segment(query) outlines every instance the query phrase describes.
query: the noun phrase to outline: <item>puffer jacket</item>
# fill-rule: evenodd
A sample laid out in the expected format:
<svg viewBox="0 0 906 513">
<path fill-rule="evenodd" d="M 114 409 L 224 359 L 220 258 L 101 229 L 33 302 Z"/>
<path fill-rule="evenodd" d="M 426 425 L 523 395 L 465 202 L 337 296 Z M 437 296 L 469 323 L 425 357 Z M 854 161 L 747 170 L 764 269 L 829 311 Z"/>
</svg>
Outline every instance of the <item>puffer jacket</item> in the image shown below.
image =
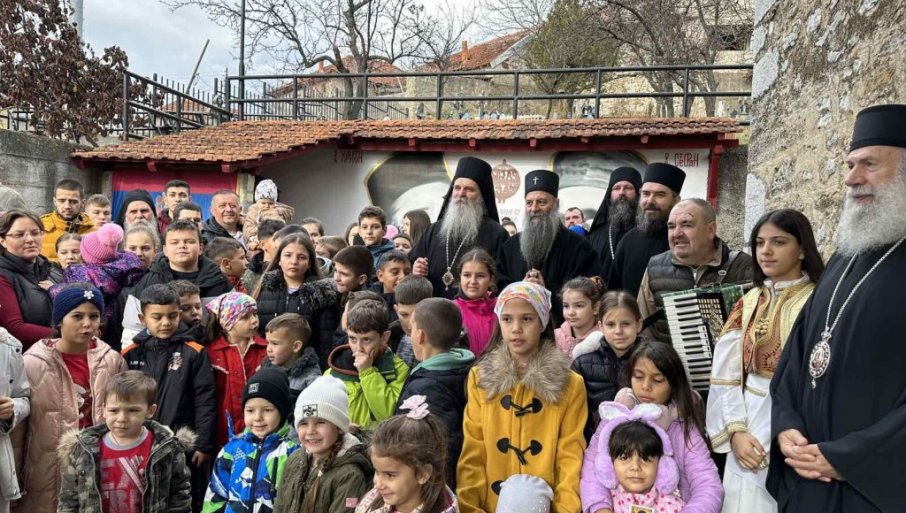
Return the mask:
<svg viewBox="0 0 906 513">
<path fill-rule="evenodd" d="M 79 235 L 84 235 L 95 230 L 96 228 L 86 213 L 80 213 L 73 221 L 66 221 L 54 211 L 40 216 L 45 233 L 42 242 L 41 254 L 46 258 L 52 262 L 58 262 L 56 251 L 56 241 L 65 233 L 76 233 Z"/>
<path fill-rule="evenodd" d="M 35 262 L 31 263 L 0 248 L 0 302 L 3 306 L 0 310 L 0 323 L 27 348 L 40 339 L 51 336 L 52 302 L 49 294 L 39 283 L 46 280 L 59 284 L 62 280 L 62 273 L 43 257 L 39 256 Z"/>
<path fill-rule="evenodd" d="M 612 348 L 608 345 L 601 332 L 595 332 L 590 335 L 580 344 L 575 347 L 571 369 L 583 377 L 585 384 L 589 415 L 585 430 L 586 439 L 590 440 L 599 421 L 598 406 L 605 401 L 613 401 L 620 388 L 619 377 L 624 364 L 632 353 L 631 348 L 622 357 L 618 357 Z M 644 338 L 637 338 L 633 348 Z"/>
<path fill-rule="evenodd" d="M 216 447 L 223 447 L 233 435 L 244 430 L 244 421 L 242 399 L 243 389 L 249 378 L 255 373 L 266 358 L 267 341 L 257 335 L 247 348 L 245 355 L 241 355 L 238 348 L 230 344 L 225 335 L 221 335 L 218 339 L 211 343 L 206 349 L 213 370 L 217 407 L 217 422 L 214 436 Z"/>
<path fill-rule="evenodd" d="M 494 312 L 497 299 L 489 292 L 486 297 L 471 300 L 458 295 L 453 301 L 459 307 L 462 317 L 462 322 L 468 336 L 469 348 L 475 355 L 481 355 L 488 343 L 493 333 L 497 323 L 497 318 Z"/>
<path fill-rule="evenodd" d="M 102 323 L 106 325 L 115 312 L 117 298 L 124 287 L 132 287 L 141 279 L 145 272 L 138 257 L 132 253 L 120 251 L 111 261 L 101 264 L 72 264 L 63 273 L 63 282 L 66 284 L 88 282 L 99 288 L 104 297 L 104 307 Z M 62 285 L 53 286 L 50 291 L 51 296 L 55 297 Z"/>
<path fill-rule="evenodd" d="M 219 224 L 213 216 L 203 223 L 201 230 L 202 241 L 206 245 L 210 243 L 216 237 L 234 238 L 233 234 L 229 233 L 226 228 Z M 243 237 L 243 239 L 239 241 L 246 248 L 247 239 Z M 241 223 L 238 227 L 240 232 L 243 231 L 243 226 Z"/>
<path fill-rule="evenodd" d="M 572 327 L 568 321 L 564 321 L 562 325 L 555 330 L 555 339 L 557 347 L 572 360 L 574 358 L 573 353 L 574 348 L 582 342 L 590 338 L 596 334 L 600 334 L 600 330 L 596 327 L 586 335 L 586 337 L 582 339 L 575 337 Z"/>
<path fill-rule="evenodd" d="M 287 465 L 287 459 L 302 447 L 297 443 L 288 439 L 289 426 L 285 422 L 282 427 L 267 436 L 262 440 L 247 430 L 233 437 L 230 441 L 220 452 L 215 462 L 202 513 L 271 513 L 277 493 L 277 486 L 281 481 Z"/>
<path fill-rule="evenodd" d="M 289 379 L 291 404 L 295 405 L 297 399 L 303 390 L 309 386 L 316 379 L 323 374 L 315 351 L 310 347 L 305 347 L 300 355 L 289 369 L 285 369 Z M 298 440 L 298 436 L 295 428 L 294 411 L 289 412 L 288 420 L 290 427 L 290 438 L 294 440 Z M 260 366 L 261 369 L 271 367 L 275 367 L 268 358 L 264 358 Z"/>
<path fill-rule="evenodd" d="M 348 344 L 335 348 L 329 358 L 329 369 L 324 373 L 338 378 L 344 382 L 349 400 L 349 420 L 364 430 L 368 430 L 378 423 L 392 416 L 409 372 L 409 367 L 387 347 L 371 366 L 360 373 L 354 365 L 354 358 Z"/>
<path fill-rule="evenodd" d="M 288 458 L 283 476 L 278 487 L 277 497 L 274 506 L 274 513 L 352 513 L 360 497 L 368 490 L 373 478 L 373 469 L 365 446 L 354 436 L 348 433 L 343 435 L 343 445 L 330 468 L 322 473 L 313 471 L 309 455 L 303 450 L 298 451 Z"/>
<path fill-rule="evenodd" d="M 27 378 L 31 384 L 31 415 L 14 430 L 12 436 L 14 448 L 23 452 L 19 474 L 26 493 L 17 510 L 26 513 L 50 513 L 56 510 L 61 481 L 61 470 L 56 453 L 57 445 L 66 432 L 78 429 L 79 417 L 77 393 L 61 354 L 56 347 L 60 339 L 44 339 L 33 345 L 23 356 Z M 105 391 L 109 378 L 127 369 L 125 362 L 119 354 L 102 341 L 95 339 L 93 348 L 87 352 L 93 400 L 93 423 L 103 423 Z"/>
<path fill-rule="evenodd" d="M 186 453 L 192 449 L 195 437 L 193 432 L 187 428 L 179 429 L 175 435 L 169 428 L 154 421 L 148 421 L 144 424 L 154 437 L 148 461 L 142 477 L 144 484 L 142 513 L 181 513 L 189 511 L 191 504 L 191 476 L 186 463 Z M 78 432 L 70 431 L 61 439 L 57 452 L 63 472 L 58 513 L 103 513 L 100 491 L 101 475 L 100 446 L 102 438 L 110 431 L 104 423 Z"/>
<path fill-rule="evenodd" d="M 376 271 L 380 269 L 380 263 L 383 255 L 390 251 L 396 249 L 393 241 L 386 239 L 382 239 L 381 243 L 369 246 L 365 246 L 372 254 L 374 262 L 374 270 Z"/>
<path fill-rule="evenodd" d="M 0 420 L 0 504 L 22 497 L 16 470 L 16 462 L 20 455 L 15 456 L 10 438 L 10 432 L 30 414 L 30 387 L 26 375 L 23 362 L 22 344 L 4 329 L 0 327 L 0 396 L 12 398 L 14 404 L 13 409 L 13 418 L 5 420 Z"/>
</svg>

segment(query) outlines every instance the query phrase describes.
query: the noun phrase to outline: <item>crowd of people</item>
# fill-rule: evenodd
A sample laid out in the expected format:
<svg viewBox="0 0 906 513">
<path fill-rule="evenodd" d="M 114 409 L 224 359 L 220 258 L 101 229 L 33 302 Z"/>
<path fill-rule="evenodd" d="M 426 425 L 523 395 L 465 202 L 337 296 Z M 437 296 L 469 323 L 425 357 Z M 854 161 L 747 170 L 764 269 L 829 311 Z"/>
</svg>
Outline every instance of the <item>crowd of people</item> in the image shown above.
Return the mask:
<svg viewBox="0 0 906 513">
<path fill-rule="evenodd" d="M 38 217 L 12 189 L 0 190 L 0 359 L 0 512 L 409 513 L 651 513 L 893 512 L 904 502 L 906 377 L 901 365 L 904 289 L 897 280 L 906 258 L 906 106 L 883 105 L 859 113 L 848 157 L 837 253 L 825 267 L 809 218 L 787 207 L 765 213 L 750 232 L 748 248 L 731 248 L 717 236 L 717 215 L 708 201 L 681 197 L 685 173 L 666 163 L 614 170 L 600 207 L 587 229 L 580 209 L 560 207 L 557 175 L 544 169 L 525 174 L 525 218 L 521 227 L 498 216 L 490 165 L 476 157 L 462 157 L 435 223 L 422 211 L 409 212 L 397 229 L 377 206 L 365 206 L 343 236 L 326 235 L 321 222 L 279 201 L 275 182 L 259 181 L 252 206 L 242 208 L 235 191 L 215 192 L 207 221 L 184 180 L 167 182 L 160 212 L 147 190 L 128 191 L 112 221 L 110 198 L 86 195 L 77 180 L 61 180 L 54 189 L 54 211 Z M 733 306 L 710 355 L 710 386 L 697 388 L 669 327 L 664 300 L 671 292 L 735 283 L 748 290 Z"/>
</svg>

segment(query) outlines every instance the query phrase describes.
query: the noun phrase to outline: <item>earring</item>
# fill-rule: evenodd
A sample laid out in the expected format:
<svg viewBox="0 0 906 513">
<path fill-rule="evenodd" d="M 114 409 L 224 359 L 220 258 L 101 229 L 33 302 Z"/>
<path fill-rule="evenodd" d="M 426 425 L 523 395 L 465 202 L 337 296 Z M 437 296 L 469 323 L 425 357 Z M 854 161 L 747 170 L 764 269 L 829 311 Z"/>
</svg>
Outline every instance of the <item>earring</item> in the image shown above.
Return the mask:
<svg viewBox="0 0 906 513">
<path fill-rule="evenodd" d="M 800 253 L 798 258 L 801 260 L 804 260 L 804 254 L 802 253 Z"/>
</svg>

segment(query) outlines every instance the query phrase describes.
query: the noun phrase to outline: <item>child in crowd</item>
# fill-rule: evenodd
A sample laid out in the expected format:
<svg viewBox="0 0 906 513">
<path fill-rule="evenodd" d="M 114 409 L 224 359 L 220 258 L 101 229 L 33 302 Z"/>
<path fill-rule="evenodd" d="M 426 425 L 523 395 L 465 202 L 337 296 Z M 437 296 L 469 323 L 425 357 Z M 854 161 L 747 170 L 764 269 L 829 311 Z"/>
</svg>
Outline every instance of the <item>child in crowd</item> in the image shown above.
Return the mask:
<svg viewBox="0 0 906 513">
<path fill-rule="evenodd" d="M 112 377 L 105 388 L 105 422 L 79 432 L 71 431 L 61 440 L 59 450 L 64 467 L 58 512 L 137 513 L 167 513 L 177 511 L 189 511 L 191 506 L 190 477 L 185 454 L 192 450 L 195 437 L 190 429 L 184 427 L 175 433 L 169 428 L 153 420 L 157 406 L 157 384 L 153 378 L 142 372 L 129 370 Z"/>
<path fill-rule="evenodd" d="M 336 270 L 334 276 L 337 290 L 342 294 L 346 294 L 364 289 L 370 281 L 375 266 L 373 254 L 361 246 L 350 246 L 339 251 L 334 258 L 333 263 Z"/>
<path fill-rule="evenodd" d="M 205 246 L 204 255 L 220 267 L 221 272 L 227 277 L 235 292 L 248 293 L 249 292 L 242 280 L 243 276 L 247 269 L 246 250 L 239 241 L 233 238 L 221 237 L 215 237 Z"/>
<path fill-rule="evenodd" d="M 318 356 L 310 345 L 311 329 L 308 323 L 301 315 L 293 313 L 285 313 L 271 320 L 266 326 L 267 358 L 262 361 L 261 368 L 275 367 L 280 368 L 288 373 L 291 401 L 294 405 L 301 392 L 322 374 L 318 361 Z M 290 425 L 294 432 L 295 423 L 290 417 Z"/>
<path fill-rule="evenodd" d="M 362 245 L 362 240 L 359 234 L 359 227 L 358 222 L 351 222 L 345 231 L 344 238 L 348 246 Z"/>
<path fill-rule="evenodd" d="M 366 448 L 357 438 L 349 433 L 350 425 L 348 399 L 343 382 L 330 376 L 321 376 L 302 392 L 295 404 L 295 419 L 300 441 L 305 450 L 294 453 L 287 461 L 274 506 L 274 513 L 352 513 L 360 497 L 368 490 L 373 474 L 372 466 L 366 454 Z"/>
<path fill-rule="evenodd" d="M 132 226 L 125 232 L 123 242 L 123 250 L 136 255 L 139 259 L 144 270 L 148 270 L 161 249 L 161 241 L 159 236 L 156 231 L 148 225 L 137 224 Z"/>
<path fill-rule="evenodd" d="M 413 368 L 403 387 L 400 397 L 400 406 L 413 396 L 418 395 L 426 396 L 427 403 L 431 410 L 445 428 L 448 460 L 447 481 L 455 490 L 455 472 L 463 442 L 463 414 L 466 404 L 466 379 L 476 356 L 468 350 L 455 347 L 460 342 L 462 321 L 460 311 L 452 301 L 442 298 L 429 298 L 420 302 L 415 308 L 410 322 L 412 346 L 416 359 L 422 362 Z M 399 406 L 396 413 L 402 413 Z"/>
<path fill-rule="evenodd" d="M 413 396 L 400 408 L 409 412 L 404 415 L 397 415 L 381 423 L 375 431 L 371 439 L 371 459 L 375 472 L 373 489 L 366 493 L 356 508 L 355 513 L 378 512 L 459 513 L 459 506 L 456 496 L 446 484 L 446 443 L 444 429 L 431 413 L 424 396 Z"/>
<path fill-rule="evenodd" d="M 597 346 L 600 342 L 601 336 L 598 325 L 598 319 L 599 303 L 604 291 L 602 286 L 594 280 L 586 277 L 578 277 L 570 280 L 561 287 L 560 296 L 563 306 L 562 311 L 564 322 L 555 332 L 557 347 L 572 360 L 572 356 L 575 346 L 587 339 L 591 339 L 588 343 Z"/>
<path fill-rule="evenodd" d="M 412 239 L 407 235 L 403 233 L 399 233 L 392 239 L 396 250 L 408 254 L 412 250 L 413 244 Z"/>
<path fill-rule="evenodd" d="M 257 334 L 258 323 L 257 304 L 251 296 L 235 292 L 230 292 L 217 297 L 205 306 L 211 316 L 208 327 L 208 340 L 212 341 L 206 349 L 214 371 L 214 379 L 217 398 L 218 423 L 215 433 L 216 447 L 223 447 L 232 435 L 240 433 L 245 427 L 240 392 L 246 384 L 248 379 L 256 372 L 267 355 L 267 341 Z"/>
<path fill-rule="evenodd" d="M 411 316 L 418 303 L 433 296 L 433 287 L 426 277 L 409 275 L 401 280 L 395 291 L 395 303 L 393 307 L 400 327 L 404 334 L 398 344 L 396 354 L 406 363 L 408 367 L 413 368 L 418 362 L 412 347 L 411 336 Z"/>
<path fill-rule="evenodd" d="M 70 265 L 83 263 L 81 252 L 81 244 L 82 236 L 76 233 L 70 232 L 66 232 L 57 239 L 55 246 L 59 266 L 65 271 Z"/>
<path fill-rule="evenodd" d="M 62 288 L 53 300 L 52 322 L 55 338 L 44 339 L 32 345 L 24 355 L 23 360 L 27 378 L 31 384 L 29 417 L 24 420 L 11 435 L 16 454 L 22 455 L 20 480 L 26 493 L 19 503 L 18 511 L 31 513 L 49 513 L 57 511 L 62 469 L 56 453 L 57 446 L 65 432 L 86 428 L 104 421 L 104 399 L 109 378 L 127 369 L 126 364 L 120 355 L 95 336 L 98 330 L 104 305 L 102 292 L 89 284 L 73 284 Z"/>
<path fill-rule="evenodd" d="M 157 381 L 156 410 L 152 413 L 155 420 L 175 431 L 185 428 L 193 430 L 197 437 L 194 450 L 189 461 L 192 475 L 192 494 L 194 510 L 200 510 L 210 472 L 209 461 L 215 453 L 214 438 L 218 414 L 213 372 L 209 358 L 202 346 L 180 322 L 180 298 L 172 286 L 157 284 L 149 287 L 142 292 L 140 299 L 142 311 L 140 319 L 145 328 L 134 339 L 134 343 L 123 350 L 123 355 L 129 369 L 143 371 Z"/>
<path fill-rule="evenodd" d="M 111 212 L 111 203 L 107 196 L 100 194 L 94 194 L 88 198 L 85 204 L 85 212 L 96 228 L 100 227 L 111 222 L 112 217 Z"/>
<path fill-rule="evenodd" d="M 377 280 L 372 289 L 376 292 L 382 294 L 383 297 L 391 314 L 391 321 L 396 320 L 396 314 L 393 308 L 395 303 L 394 298 L 394 292 L 399 282 L 405 277 L 411 274 L 411 265 L 405 253 L 395 250 L 391 250 L 384 254 L 376 274 Z"/>
<path fill-rule="evenodd" d="M 494 313 L 497 298 L 493 294 L 496 284 L 496 276 L 493 257 L 485 250 L 481 248 L 476 248 L 465 253 L 460 260 L 457 271 L 460 277 L 460 289 L 454 301 L 461 312 L 463 321 L 463 326 L 468 337 L 470 351 L 479 356 L 485 349 L 497 324 L 497 318 Z"/>
<path fill-rule="evenodd" d="M 277 486 L 286 467 L 287 459 L 301 447 L 288 437 L 289 427 L 287 422 L 292 405 L 290 401 L 288 379 L 282 370 L 272 368 L 258 371 L 243 388 L 241 398 L 245 428 L 231 439 L 218 455 L 214 467 L 204 506 L 203 513 L 271 513 L 277 494 Z"/>
<path fill-rule="evenodd" d="M 392 241 L 384 238 L 387 232 L 387 224 L 385 212 L 380 207 L 374 206 L 367 206 L 360 213 L 358 219 L 359 235 L 364 242 L 364 247 L 370 251 L 374 260 L 373 267 L 376 271 L 381 264 L 381 260 L 385 253 L 394 249 L 394 245 Z"/>
<path fill-rule="evenodd" d="M 186 280 L 175 280 L 169 284 L 179 298 L 180 321 L 186 325 L 187 332 L 198 342 L 204 345 L 208 344 L 206 329 L 205 316 L 205 312 L 200 294 L 200 288 L 194 284 Z"/>
<path fill-rule="evenodd" d="M 390 319 L 384 303 L 366 300 L 354 305 L 346 316 L 346 329 L 348 336 L 348 344 L 336 348 L 329 356 L 327 374 L 340 378 L 345 383 L 349 398 L 350 417 L 353 423 L 364 430 L 371 428 L 374 424 L 391 416 L 395 408 L 404 383 L 410 370 L 401 359 L 394 355 L 388 346 Z"/>
<path fill-rule="evenodd" d="M 588 402 L 589 418 L 585 431 L 586 439 L 590 439 L 598 423 L 598 407 L 602 402 L 613 401 L 619 388 L 619 378 L 623 367 L 633 347 L 641 340 L 639 336 L 642 326 L 641 314 L 636 299 L 626 291 L 611 291 L 602 296 L 597 316 L 599 320 L 600 335 L 588 337 L 574 348 L 571 368 L 582 376 L 585 383 Z"/>
<path fill-rule="evenodd" d="M 632 352 L 622 371 L 623 382 L 631 383 L 631 388 L 621 389 L 615 401 L 631 409 L 644 402 L 664 406 L 664 412 L 656 422 L 666 432 L 674 451 L 674 458 L 679 471 L 679 491 L 685 503 L 685 510 L 708 513 L 717 513 L 721 509 L 723 490 L 716 466 L 712 459 L 704 425 L 704 405 L 690 386 L 682 361 L 672 345 L 654 341 L 640 341 Z M 600 440 L 605 434 L 607 425 L 602 420 L 585 454 L 581 476 L 583 512 L 614 508 L 611 493 L 599 486 L 596 466 L 600 452 L 608 449 Z"/>
<path fill-rule="evenodd" d="M 552 510 L 563 512 L 580 511 L 579 479 L 585 442 L 583 430 L 587 417 L 587 403 L 581 376 L 569 370 L 569 359 L 557 349 L 550 317 L 551 299 L 549 290 L 531 282 L 514 282 L 501 292 L 494 310 L 500 322 L 484 353 L 469 374 L 463 427 L 464 443 L 457 471 L 458 496 L 464 512 L 496 511 L 499 489 L 494 484 L 509 477 L 513 469 L 544 479 L 554 491 Z"/>
<path fill-rule="evenodd" d="M 97 230 L 83 236 L 80 243 L 80 251 L 83 264 L 71 264 L 64 272 L 64 283 L 90 283 L 100 289 L 104 295 L 105 307 L 102 319 L 102 326 L 106 324 L 113 316 L 118 296 L 123 288 L 134 286 L 144 274 L 141 260 L 133 253 L 117 250 L 124 237 L 123 228 L 113 223 L 108 223 Z"/>
<path fill-rule="evenodd" d="M 261 221 L 267 219 L 278 219 L 291 224 L 294 214 L 294 207 L 278 202 L 278 190 L 274 181 L 266 178 L 257 184 L 254 194 L 255 203 L 250 206 L 245 214 L 245 218 L 243 226 L 243 236 L 245 241 L 252 241 L 256 239 L 260 243 L 257 231 L 258 226 Z"/>
<path fill-rule="evenodd" d="M 286 223 L 281 220 L 271 219 L 265 219 L 260 222 L 258 228 L 257 245 L 249 244 L 251 257 L 246 270 L 242 278 L 242 281 L 248 290 L 253 291 L 257 288 L 258 283 L 268 265 L 273 259 L 278 245 L 274 243 L 274 237 L 275 233 L 286 226 Z"/>
<path fill-rule="evenodd" d="M 14 337 L 5 329 L 0 327 L 0 385 L 0 448 L 2 452 L 0 463 L 7 471 L 0 475 L 0 488 L 4 492 L 0 496 L 0 512 L 9 512 L 10 502 L 21 498 L 24 491 L 20 488 L 16 470 L 18 466 L 14 460 L 12 446 L 9 435 L 30 413 L 30 386 L 26 376 L 22 355 L 23 347 L 20 341 Z"/>
<path fill-rule="evenodd" d="M 582 496 L 610 493 L 613 513 L 635 513 L 642 511 L 657 513 L 681 513 L 684 503 L 677 488 L 679 480 L 679 472 L 673 456 L 674 452 L 670 437 L 656 422 L 667 409 L 661 406 L 652 404 L 642 404 L 630 410 L 621 404 L 608 402 L 601 405 L 600 414 L 603 424 L 598 440 L 598 450 L 592 473 L 596 481 L 587 480 L 582 483 Z"/>
<path fill-rule="evenodd" d="M 339 251 L 349 246 L 343 238 L 338 236 L 321 236 L 315 245 L 318 256 L 326 258 L 332 261 Z"/>
</svg>

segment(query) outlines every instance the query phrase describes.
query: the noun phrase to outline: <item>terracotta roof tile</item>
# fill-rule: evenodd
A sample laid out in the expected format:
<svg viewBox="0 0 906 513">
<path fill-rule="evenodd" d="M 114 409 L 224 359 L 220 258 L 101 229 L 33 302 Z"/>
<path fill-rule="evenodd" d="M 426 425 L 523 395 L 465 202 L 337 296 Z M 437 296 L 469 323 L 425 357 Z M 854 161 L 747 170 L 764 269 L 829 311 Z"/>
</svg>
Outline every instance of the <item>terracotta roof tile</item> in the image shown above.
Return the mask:
<svg viewBox="0 0 906 513">
<path fill-rule="evenodd" d="M 488 68 L 494 60 L 526 36 L 529 31 L 521 31 L 509 34 L 469 47 L 463 51 L 452 54 L 447 59 L 446 71 L 469 71 Z M 436 63 L 429 63 L 419 69 L 436 71 L 439 67 Z"/>
<path fill-rule="evenodd" d="M 136 161 L 159 160 L 176 162 L 236 163 L 337 141 L 344 136 L 358 140 L 395 140 L 415 138 L 422 141 L 505 140 L 542 140 L 639 136 L 679 136 L 739 133 L 740 127 L 736 121 L 728 118 L 581 118 L 554 120 L 400 120 L 312 121 L 238 121 L 211 127 L 144 139 L 71 154 L 75 158 L 93 161 Z"/>
</svg>

